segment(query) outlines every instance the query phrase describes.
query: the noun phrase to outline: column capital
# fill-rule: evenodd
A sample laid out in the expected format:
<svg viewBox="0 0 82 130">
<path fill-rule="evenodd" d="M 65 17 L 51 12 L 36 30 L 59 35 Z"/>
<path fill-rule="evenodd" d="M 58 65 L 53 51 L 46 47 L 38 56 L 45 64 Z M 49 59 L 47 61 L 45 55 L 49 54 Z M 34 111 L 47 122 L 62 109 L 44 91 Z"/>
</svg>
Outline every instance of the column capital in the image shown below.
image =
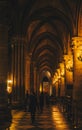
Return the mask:
<svg viewBox="0 0 82 130">
<path fill-rule="evenodd" d="M 73 55 L 64 55 L 65 65 L 66 65 L 66 69 L 71 72 L 73 71 Z"/>
<path fill-rule="evenodd" d="M 80 37 L 73 37 L 72 40 L 73 41 L 72 44 L 73 47 L 72 48 L 74 51 L 76 56 L 79 61 L 82 61 L 82 36 Z"/>
<path fill-rule="evenodd" d="M 72 42 L 71 47 L 75 49 L 76 48 L 80 48 L 78 47 L 82 46 L 82 37 L 80 36 L 76 37 L 72 37 Z"/>
</svg>

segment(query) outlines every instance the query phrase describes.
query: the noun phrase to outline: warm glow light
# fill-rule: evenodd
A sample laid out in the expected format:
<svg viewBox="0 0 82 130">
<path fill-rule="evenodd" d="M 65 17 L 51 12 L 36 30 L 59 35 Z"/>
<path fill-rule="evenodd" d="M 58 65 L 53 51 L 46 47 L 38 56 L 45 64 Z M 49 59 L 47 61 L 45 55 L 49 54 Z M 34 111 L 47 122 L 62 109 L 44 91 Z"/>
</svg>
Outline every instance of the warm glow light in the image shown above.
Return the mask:
<svg viewBox="0 0 82 130">
<path fill-rule="evenodd" d="M 6 82 L 11 83 L 12 83 L 12 80 L 9 80 Z"/>
<path fill-rule="evenodd" d="M 65 73 L 64 63 L 60 63 L 60 74 L 63 78 Z"/>
<path fill-rule="evenodd" d="M 42 92 L 42 85 L 40 83 L 40 87 L 39 91 Z"/>
<path fill-rule="evenodd" d="M 51 77 L 51 74 L 48 70 L 47 73 L 48 77 Z"/>
<path fill-rule="evenodd" d="M 73 70 L 73 63 L 71 59 L 68 59 L 67 63 L 66 61 L 66 68 L 67 70 L 72 72 Z"/>
<path fill-rule="evenodd" d="M 64 69 L 62 69 L 61 74 L 62 77 L 64 77 Z"/>
<path fill-rule="evenodd" d="M 7 92 L 10 93 L 12 92 L 12 80 L 7 80 Z"/>
<path fill-rule="evenodd" d="M 57 107 L 52 107 L 52 116 L 54 124 L 56 128 L 56 130 L 60 130 L 58 129 L 65 130 L 69 130 L 69 127 L 66 121 Z"/>
<path fill-rule="evenodd" d="M 55 84 L 58 80 L 58 74 L 56 72 L 53 78 L 53 84 Z"/>
</svg>

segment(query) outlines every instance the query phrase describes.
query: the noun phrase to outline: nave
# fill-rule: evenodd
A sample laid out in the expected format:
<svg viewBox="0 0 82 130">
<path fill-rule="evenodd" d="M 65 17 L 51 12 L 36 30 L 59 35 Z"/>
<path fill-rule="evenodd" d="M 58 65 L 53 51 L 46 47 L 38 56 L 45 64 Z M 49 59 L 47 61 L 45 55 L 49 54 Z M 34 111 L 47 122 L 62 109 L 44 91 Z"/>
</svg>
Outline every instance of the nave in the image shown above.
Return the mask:
<svg viewBox="0 0 82 130">
<path fill-rule="evenodd" d="M 59 107 L 54 105 L 55 106 L 45 107 L 43 112 L 41 115 L 38 111 L 36 114 L 36 119 L 34 124 L 32 124 L 30 118 L 30 113 L 28 112 L 23 111 L 25 110 L 12 110 L 12 122 L 10 127 L 9 130 L 73 130 L 72 125 L 66 121 L 66 119 L 62 112 L 60 111 Z"/>
</svg>

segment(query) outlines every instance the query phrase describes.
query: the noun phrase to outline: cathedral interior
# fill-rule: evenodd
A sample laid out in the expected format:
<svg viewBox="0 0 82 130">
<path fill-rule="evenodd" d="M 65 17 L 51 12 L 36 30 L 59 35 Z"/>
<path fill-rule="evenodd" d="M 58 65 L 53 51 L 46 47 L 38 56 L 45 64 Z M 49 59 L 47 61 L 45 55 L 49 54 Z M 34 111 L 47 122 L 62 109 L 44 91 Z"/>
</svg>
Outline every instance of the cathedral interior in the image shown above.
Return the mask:
<svg viewBox="0 0 82 130">
<path fill-rule="evenodd" d="M 63 107 L 67 114 L 68 118 L 70 118 L 76 127 L 82 127 L 82 93 L 81 89 L 82 85 L 82 0 L 0 0 L 0 120 L 9 119 L 11 118 L 10 114 L 10 110 L 8 107 L 8 94 L 12 94 L 12 108 L 17 108 L 22 107 L 24 103 L 25 95 L 26 91 L 30 92 L 35 91 L 38 97 L 40 92 L 48 93 L 50 97 L 52 95 L 58 99 L 60 108 Z"/>
</svg>

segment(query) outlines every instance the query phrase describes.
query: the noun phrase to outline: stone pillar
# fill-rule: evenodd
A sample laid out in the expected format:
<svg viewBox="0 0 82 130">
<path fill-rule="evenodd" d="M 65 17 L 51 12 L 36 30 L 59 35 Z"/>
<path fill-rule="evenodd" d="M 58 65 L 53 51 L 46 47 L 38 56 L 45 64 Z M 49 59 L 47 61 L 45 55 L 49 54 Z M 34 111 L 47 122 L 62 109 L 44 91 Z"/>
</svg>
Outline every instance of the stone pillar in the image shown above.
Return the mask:
<svg viewBox="0 0 82 130">
<path fill-rule="evenodd" d="M 13 85 L 12 91 L 13 99 L 13 104 L 20 104 L 24 102 L 25 90 L 25 40 L 22 38 L 18 37 L 14 37 L 12 40 L 12 73 L 13 77 L 12 75 Z"/>
<path fill-rule="evenodd" d="M 9 58 L 8 60 L 9 56 L 8 58 L 8 27 L 4 25 L 1 25 L 0 23 L 0 124 L 4 123 L 4 125 L 6 121 L 7 122 L 11 119 L 11 115 L 10 110 L 8 107 L 8 102 L 7 87 L 7 77 L 9 68 L 8 67 L 8 63 L 11 62 L 11 61 L 8 62 Z"/>
<path fill-rule="evenodd" d="M 60 96 L 65 96 L 65 69 L 63 61 L 61 64 L 60 62 L 60 70 L 61 82 L 61 87 Z"/>
<path fill-rule="evenodd" d="M 25 71 L 25 89 L 27 92 L 27 89 L 30 94 L 30 65 L 31 61 L 29 60 L 31 60 L 29 55 L 27 54 L 26 58 Z"/>
<path fill-rule="evenodd" d="M 8 45 L 8 28 L 7 23 L 8 19 L 7 15 L 8 17 L 7 13 L 8 14 L 7 10 L 8 8 L 8 1 L 6 0 L 0 0 L 0 129 L 6 129 L 9 125 L 11 123 L 9 123 L 11 120 L 11 112 L 9 107 L 8 106 L 8 102 L 7 87 L 7 77 L 9 69 L 9 65 L 10 61 L 8 60 L 10 60 L 8 56 L 9 56 L 8 53 L 9 46 Z M 2 125 L 3 127 L 3 128 L 1 127 Z"/>
<path fill-rule="evenodd" d="M 65 73 L 66 87 L 66 96 L 72 96 L 73 82 L 73 56 L 71 55 L 65 55 L 64 60 L 65 58 Z"/>
<path fill-rule="evenodd" d="M 36 89 L 37 95 L 39 95 L 40 89 L 40 79 L 39 70 L 37 68 L 36 79 Z"/>
<path fill-rule="evenodd" d="M 64 58 L 65 72 L 65 108 L 64 106 L 65 110 L 64 108 L 67 118 L 70 120 L 72 120 L 72 100 L 73 86 L 73 58 L 72 54 L 67 54 L 69 55 L 65 55 Z"/>
<path fill-rule="evenodd" d="M 37 76 L 37 69 L 38 68 L 34 67 L 34 91 L 37 92 L 37 86 L 36 82 L 37 78 L 36 80 Z"/>
<path fill-rule="evenodd" d="M 33 61 L 31 61 L 30 68 L 30 91 L 34 91 L 34 66 Z"/>
<path fill-rule="evenodd" d="M 57 71 L 58 83 L 58 97 L 60 97 L 61 85 L 61 80 L 60 73 L 60 69 L 58 67 Z"/>
<path fill-rule="evenodd" d="M 56 81 L 55 85 L 56 93 L 56 97 L 58 97 L 58 81 Z"/>
<path fill-rule="evenodd" d="M 74 60 L 73 58 L 74 62 L 74 82 L 73 97 L 73 105 L 74 111 L 73 109 L 74 115 L 74 125 L 77 127 L 81 126 L 82 128 L 82 37 L 73 37 L 72 40 L 73 52 Z"/>
</svg>

